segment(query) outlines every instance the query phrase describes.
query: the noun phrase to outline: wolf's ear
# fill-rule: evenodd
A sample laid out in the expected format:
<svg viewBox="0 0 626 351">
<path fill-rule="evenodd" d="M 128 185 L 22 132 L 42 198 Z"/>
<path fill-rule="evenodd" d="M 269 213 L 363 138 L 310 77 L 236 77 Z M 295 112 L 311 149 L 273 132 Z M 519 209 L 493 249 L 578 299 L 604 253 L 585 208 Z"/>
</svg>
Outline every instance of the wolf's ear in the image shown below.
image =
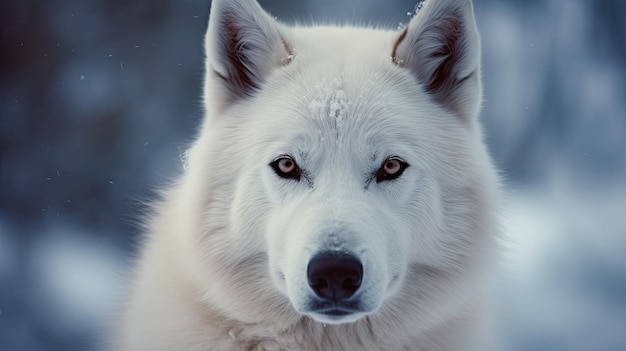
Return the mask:
<svg viewBox="0 0 626 351">
<path fill-rule="evenodd" d="M 397 65 L 409 69 L 434 99 L 445 106 L 465 120 L 470 120 L 478 114 L 481 102 L 480 49 L 480 41 L 474 18 L 471 0 L 426 0 L 423 7 L 414 17 L 398 38 L 392 53 L 392 59 Z"/>
<path fill-rule="evenodd" d="M 213 0 L 206 39 L 206 60 L 207 78 L 205 96 L 206 101 L 210 101 L 213 106 L 206 106 L 211 109 L 223 109 L 236 100 L 251 96 L 260 87 L 271 70 L 288 63 L 292 57 L 292 49 L 281 34 L 281 26 L 263 10 L 255 0 Z"/>
</svg>

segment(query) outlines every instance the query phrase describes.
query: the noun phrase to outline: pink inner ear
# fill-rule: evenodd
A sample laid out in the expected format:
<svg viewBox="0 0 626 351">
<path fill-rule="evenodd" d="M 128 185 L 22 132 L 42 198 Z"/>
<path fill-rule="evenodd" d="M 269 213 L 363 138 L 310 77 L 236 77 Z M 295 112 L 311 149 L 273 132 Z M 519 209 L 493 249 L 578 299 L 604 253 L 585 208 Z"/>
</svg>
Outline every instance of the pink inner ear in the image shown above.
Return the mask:
<svg viewBox="0 0 626 351">
<path fill-rule="evenodd" d="M 295 52 L 293 49 L 285 39 L 281 37 L 282 43 L 287 55 L 280 63 L 281 66 L 286 66 L 292 62 L 295 57 Z"/>
<path fill-rule="evenodd" d="M 396 64 L 401 65 L 405 62 L 404 61 L 400 59 L 398 59 L 397 54 L 397 50 L 399 45 L 405 38 L 407 34 L 408 28 L 409 27 L 406 27 L 396 41 L 393 48 L 391 57 L 392 61 Z"/>
</svg>

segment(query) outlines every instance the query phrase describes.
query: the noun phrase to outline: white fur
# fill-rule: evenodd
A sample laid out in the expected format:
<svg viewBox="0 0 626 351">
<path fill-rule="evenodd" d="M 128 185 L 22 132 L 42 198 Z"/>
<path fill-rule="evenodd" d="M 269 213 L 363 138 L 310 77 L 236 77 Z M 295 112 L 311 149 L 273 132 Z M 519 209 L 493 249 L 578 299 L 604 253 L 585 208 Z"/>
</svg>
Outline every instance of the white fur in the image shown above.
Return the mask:
<svg viewBox="0 0 626 351">
<path fill-rule="evenodd" d="M 479 41 L 470 0 L 429 0 L 403 32 L 347 27 L 289 27 L 278 24 L 252 0 L 214 0 L 207 37 L 207 77 L 205 95 L 207 118 L 191 151 L 187 169 L 178 184 L 168 191 L 157 209 L 137 266 L 131 295 L 119 327 L 113 350 L 429 350 L 488 350 L 474 343 L 482 332 L 478 327 L 485 310 L 485 267 L 492 263 L 492 248 L 497 229 L 494 212 L 498 181 L 483 143 L 477 116 L 481 99 Z M 306 309 L 313 292 L 307 283 L 306 266 L 313 255 L 324 250 L 351 251 L 363 262 L 363 282 L 357 293 L 363 311 L 334 320 Z M 401 177 L 377 183 L 372 176 L 388 156 L 399 156 L 410 165 Z M 307 175 L 299 181 L 280 178 L 269 165 L 275 158 L 290 154 Z M 446 57 L 441 55 L 451 37 L 458 50 L 445 71 L 436 71 Z"/>
</svg>

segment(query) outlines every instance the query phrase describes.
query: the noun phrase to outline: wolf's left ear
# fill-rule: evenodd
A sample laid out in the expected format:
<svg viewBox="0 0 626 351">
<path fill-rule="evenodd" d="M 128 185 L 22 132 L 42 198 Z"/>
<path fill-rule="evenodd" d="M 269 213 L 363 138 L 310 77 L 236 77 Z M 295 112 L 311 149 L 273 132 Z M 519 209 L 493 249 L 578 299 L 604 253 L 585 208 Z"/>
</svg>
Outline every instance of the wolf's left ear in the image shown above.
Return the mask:
<svg viewBox="0 0 626 351">
<path fill-rule="evenodd" d="M 205 99 L 215 105 L 206 107 L 217 112 L 237 100 L 252 96 L 264 82 L 267 76 L 272 70 L 288 63 L 292 57 L 292 49 L 281 34 L 282 27 L 262 9 L 255 0 L 213 0 L 206 39 L 206 63 L 207 75 Z M 210 100 L 207 95 L 211 95 Z"/>
<path fill-rule="evenodd" d="M 480 49 L 480 41 L 474 18 L 472 0 L 426 0 L 423 7 L 414 17 L 398 38 L 392 53 L 392 59 L 397 65 L 408 68 L 434 99 L 445 106 L 465 120 L 473 119 L 478 114 L 481 102 Z"/>
</svg>

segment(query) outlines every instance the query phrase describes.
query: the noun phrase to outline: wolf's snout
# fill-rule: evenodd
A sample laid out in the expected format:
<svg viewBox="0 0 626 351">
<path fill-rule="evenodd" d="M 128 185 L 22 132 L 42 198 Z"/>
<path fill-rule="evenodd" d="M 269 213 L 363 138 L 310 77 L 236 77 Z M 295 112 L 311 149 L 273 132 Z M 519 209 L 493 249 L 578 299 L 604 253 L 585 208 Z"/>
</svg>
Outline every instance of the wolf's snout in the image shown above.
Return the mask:
<svg viewBox="0 0 626 351">
<path fill-rule="evenodd" d="M 345 253 L 323 252 L 313 257 L 308 264 L 307 272 L 309 285 L 313 290 L 317 296 L 325 300 L 338 301 L 346 299 L 352 296 L 357 291 L 361 284 L 362 280 L 363 270 L 361 262 L 353 256 Z"/>
</svg>

